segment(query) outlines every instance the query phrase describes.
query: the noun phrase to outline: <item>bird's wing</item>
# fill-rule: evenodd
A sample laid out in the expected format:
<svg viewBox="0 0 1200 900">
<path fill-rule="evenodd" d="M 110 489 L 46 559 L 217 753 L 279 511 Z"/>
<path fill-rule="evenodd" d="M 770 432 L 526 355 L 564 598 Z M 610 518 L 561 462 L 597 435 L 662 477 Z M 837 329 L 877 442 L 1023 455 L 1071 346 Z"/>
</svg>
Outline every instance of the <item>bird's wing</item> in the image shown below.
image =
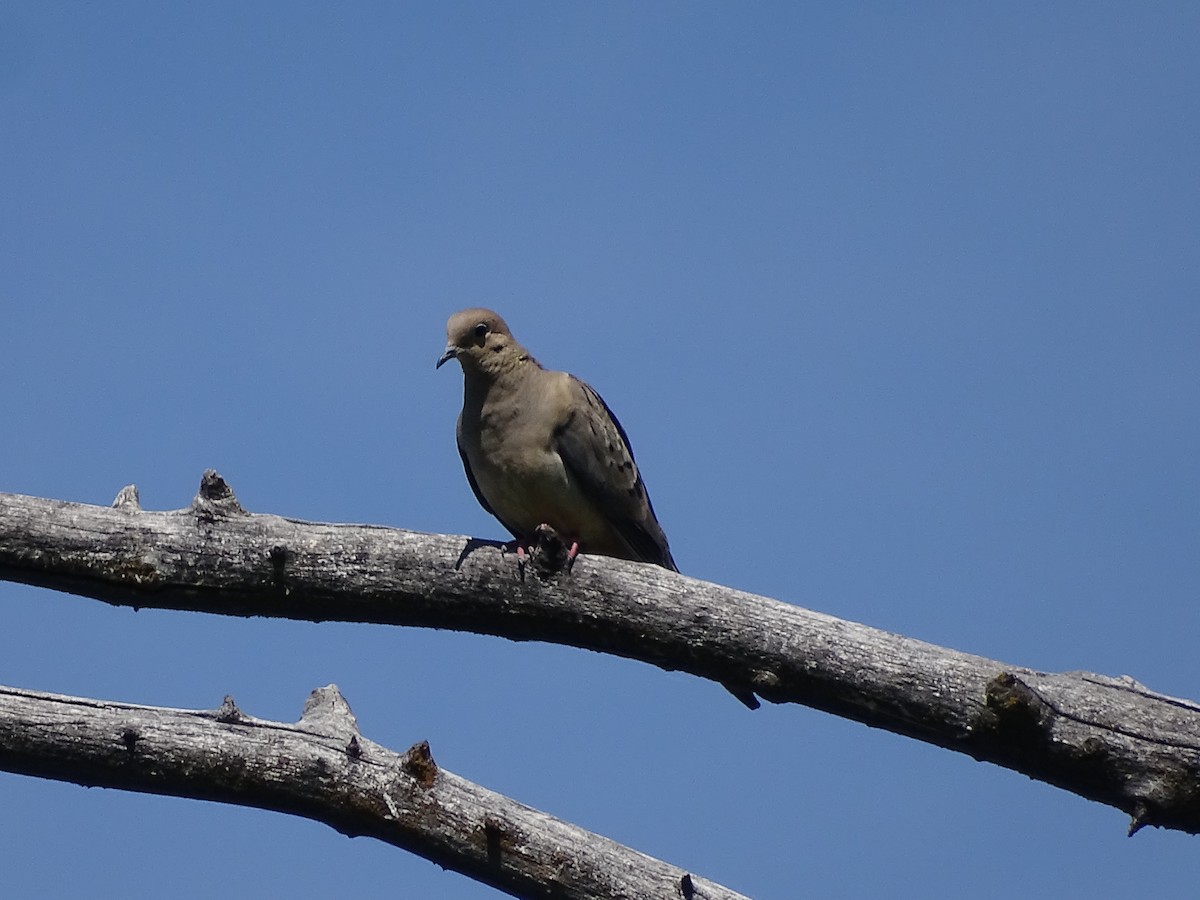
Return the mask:
<svg viewBox="0 0 1200 900">
<path fill-rule="evenodd" d="M 678 571 L 670 552 L 665 533 L 658 522 L 634 458 L 628 438 L 621 424 L 597 392 L 587 384 L 572 376 L 568 376 L 563 418 L 554 432 L 555 448 L 567 469 L 588 498 L 630 548 L 635 558 Z"/>
</svg>

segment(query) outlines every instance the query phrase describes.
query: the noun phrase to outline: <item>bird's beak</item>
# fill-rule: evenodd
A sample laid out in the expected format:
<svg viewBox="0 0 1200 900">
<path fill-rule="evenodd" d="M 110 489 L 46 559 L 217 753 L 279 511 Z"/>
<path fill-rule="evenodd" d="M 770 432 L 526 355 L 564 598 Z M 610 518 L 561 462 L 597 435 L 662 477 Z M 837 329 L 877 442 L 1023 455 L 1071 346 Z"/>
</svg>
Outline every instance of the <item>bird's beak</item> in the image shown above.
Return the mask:
<svg viewBox="0 0 1200 900">
<path fill-rule="evenodd" d="M 440 368 L 445 363 L 451 359 L 456 357 L 458 352 L 458 348 L 452 345 L 448 345 L 445 350 L 444 354 L 439 358 L 434 369 Z"/>
</svg>

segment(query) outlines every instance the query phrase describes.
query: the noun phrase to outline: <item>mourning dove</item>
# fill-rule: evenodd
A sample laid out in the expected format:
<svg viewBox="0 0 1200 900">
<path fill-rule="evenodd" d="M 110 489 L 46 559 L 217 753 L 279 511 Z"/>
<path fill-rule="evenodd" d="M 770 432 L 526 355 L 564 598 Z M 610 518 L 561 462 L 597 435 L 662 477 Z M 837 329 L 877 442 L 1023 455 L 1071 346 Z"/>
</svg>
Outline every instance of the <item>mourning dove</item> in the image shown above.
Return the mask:
<svg viewBox="0 0 1200 900">
<path fill-rule="evenodd" d="M 545 369 L 514 339 L 503 318 L 488 309 L 474 308 L 455 313 L 447 323 L 448 343 L 436 366 L 457 358 L 464 372 L 464 401 L 457 427 L 457 444 L 469 482 L 480 504 L 517 538 L 518 548 L 531 544 L 541 526 L 548 525 L 571 546 L 570 559 L 577 551 L 651 563 L 678 571 L 640 475 L 625 431 L 595 389 L 570 374 Z"/>
</svg>

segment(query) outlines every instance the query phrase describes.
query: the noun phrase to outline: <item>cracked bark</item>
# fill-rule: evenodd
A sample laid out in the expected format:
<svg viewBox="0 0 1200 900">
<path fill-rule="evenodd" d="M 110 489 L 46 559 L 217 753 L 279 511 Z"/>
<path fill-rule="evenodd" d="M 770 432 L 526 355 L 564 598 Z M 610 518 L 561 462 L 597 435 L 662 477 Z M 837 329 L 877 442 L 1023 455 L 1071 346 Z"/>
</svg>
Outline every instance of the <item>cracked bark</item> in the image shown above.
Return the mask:
<svg viewBox="0 0 1200 900">
<path fill-rule="evenodd" d="M 268 721 L 245 715 L 228 696 L 217 710 L 177 710 L 0 688 L 0 769 L 83 784 L 218 801 L 294 814 L 320 821 L 350 836 L 370 836 L 408 850 L 518 897 L 629 898 L 682 896 L 685 885 L 693 885 L 693 896 L 721 900 L 738 900 L 740 894 L 488 790 L 438 767 L 424 741 L 400 755 L 361 736 L 349 706 L 334 685 L 313 691 L 297 724 Z"/>
<path fill-rule="evenodd" d="M 141 511 L 131 488 L 110 508 L 0 493 L 0 577 L 61 590 L 124 606 L 195 610 L 221 614 L 424 626 L 564 644 L 641 660 L 665 669 L 685 671 L 775 703 L 801 703 L 992 762 L 1116 808 L 1131 816 L 1130 833 L 1147 824 L 1200 832 L 1200 705 L 1153 692 L 1132 680 L 1087 673 L 1047 673 L 970 655 L 636 563 L 582 556 L 569 573 L 532 565 L 522 578 L 498 543 L 372 526 L 312 523 L 245 512 L 219 475 L 208 472 L 190 508 L 166 512 Z"/>
</svg>

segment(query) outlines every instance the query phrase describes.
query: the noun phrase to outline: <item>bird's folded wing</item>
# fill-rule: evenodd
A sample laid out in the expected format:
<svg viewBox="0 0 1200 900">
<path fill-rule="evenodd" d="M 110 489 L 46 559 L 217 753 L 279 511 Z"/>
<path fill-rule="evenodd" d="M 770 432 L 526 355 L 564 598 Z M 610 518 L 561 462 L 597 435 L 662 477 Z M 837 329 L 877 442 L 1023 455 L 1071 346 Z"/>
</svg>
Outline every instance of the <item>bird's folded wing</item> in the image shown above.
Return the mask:
<svg viewBox="0 0 1200 900">
<path fill-rule="evenodd" d="M 579 379 L 570 376 L 566 389 L 570 393 L 564 417 L 554 432 L 555 448 L 566 467 L 587 496 L 639 559 L 675 569 L 663 530 L 656 519 L 624 429 L 597 392 Z"/>
</svg>

